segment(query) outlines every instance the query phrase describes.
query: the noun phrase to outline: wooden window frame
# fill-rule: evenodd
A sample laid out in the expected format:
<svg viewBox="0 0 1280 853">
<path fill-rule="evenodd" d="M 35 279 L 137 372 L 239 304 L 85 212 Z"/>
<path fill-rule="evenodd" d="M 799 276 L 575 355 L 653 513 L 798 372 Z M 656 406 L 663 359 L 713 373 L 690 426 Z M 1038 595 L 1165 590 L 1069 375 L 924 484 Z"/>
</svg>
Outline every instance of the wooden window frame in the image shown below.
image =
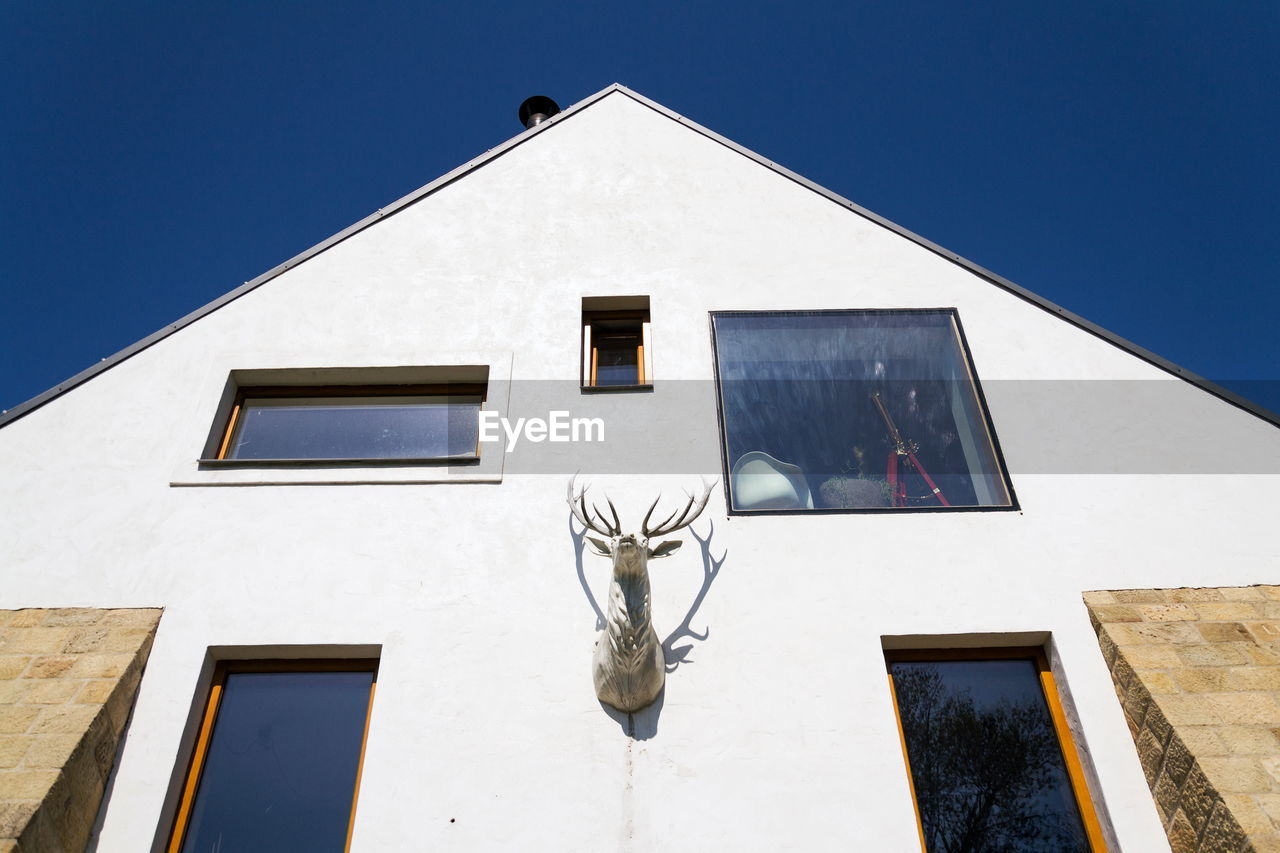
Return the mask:
<svg viewBox="0 0 1280 853">
<path fill-rule="evenodd" d="M 487 382 L 451 382 L 447 383 L 384 385 L 251 386 L 239 386 L 221 431 L 216 457 L 212 461 L 234 461 L 241 464 L 269 464 L 275 460 L 229 460 L 227 456 L 237 429 L 246 399 L 263 397 L 270 398 L 291 397 L 295 398 L 407 396 L 479 396 L 482 404 L 487 400 Z M 298 461 L 339 463 L 349 460 L 301 457 Z M 366 460 L 371 463 L 394 463 L 401 460 L 389 458 Z M 475 455 L 479 457 L 479 436 Z M 439 457 L 446 460 L 451 457 Z"/>
<path fill-rule="evenodd" d="M 645 309 L 611 310 L 584 310 L 582 317 L 582 365 L 580 386 L 583 390 L 608 392 L 652 388 L 653 380 L 650 311 Z M 594 328 L 599 322 L 635 321 L 640 342 L 636 348 L 637 382 L 633 384 L 617 385 L 597 385 L 597 372 L 599 357 L 599 348 L 595 342 L 599 337 Z"/>
<path fill-rule="evenodd" d="M 379 659 L 320 659 L 234 660 L 220 661 L 215 666 L 198 730 L 197 738 L 184 775 L 177 811 L 165 850 L 169 853 L 180 853 L 190 821 L 191 813 L 199 787 L 227 678 L 230 674 L 247 673 L 351 672 L 370 672 L 372 676 L 349 815 L 344 851 L 350 849 L 368 734 L 377 683 Z"/>
<path fill-rule="evenodd" d="M 927 852 L 923 827 L 892 670 L 892 664 L 902 662 L 928 662 L 1002 660 L 1030 660 L 1036 666 L 1041 690 L 1047 706 L 1074 798 L 1092 853 L 1107 853 L 1107 847 L 1076 743 L 1069 726 L 1045 650 L 1041 646 L 1021 647 L 919 649 L 897 649 L 884 651 L 890 693 L 902 749 L 921 848 Z"/>
</svg>

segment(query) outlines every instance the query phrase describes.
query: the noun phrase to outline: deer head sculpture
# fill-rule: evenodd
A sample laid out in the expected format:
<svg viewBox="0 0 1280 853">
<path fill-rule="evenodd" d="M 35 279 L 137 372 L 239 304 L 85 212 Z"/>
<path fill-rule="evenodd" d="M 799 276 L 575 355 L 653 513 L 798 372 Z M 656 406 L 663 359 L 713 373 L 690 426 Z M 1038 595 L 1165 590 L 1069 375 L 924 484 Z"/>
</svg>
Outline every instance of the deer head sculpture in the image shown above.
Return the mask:
<svg viewBox="0 0 1280 853">
<path fill-rule="evenodd" d="M 696 520 L 706 506 L 714 481 L 697 497 L 690 495 L 687 503 L 654 527 L 648 526 L 661 497 L 653 502 L 643 520 L 640 534 L 624 534 L 617 512 L 611 501 L 605 497 L 613 520 L 609 522 L 594 504 L 589 509 L 585 497 L 586 487 L 574 495 L 575 476 L 569 480 L 568 503 L 575 519 L 589 530 L 608 539 L 586 537 L 595 553 L 611 558 L 613 569 L 609 589 L 604 630 L 597 642 L 593 663 L 593 679 L 597 695 L 602 702 L 628 713 L 640 710 L 654 701 L 664 686 L 665 666 L 662 648 L 651 620 L 648 560 L 671 555 L 681 547 L 681 541 L 667 541 L 650 548 L 650 541 L 686 527 Z"/>
</svg>

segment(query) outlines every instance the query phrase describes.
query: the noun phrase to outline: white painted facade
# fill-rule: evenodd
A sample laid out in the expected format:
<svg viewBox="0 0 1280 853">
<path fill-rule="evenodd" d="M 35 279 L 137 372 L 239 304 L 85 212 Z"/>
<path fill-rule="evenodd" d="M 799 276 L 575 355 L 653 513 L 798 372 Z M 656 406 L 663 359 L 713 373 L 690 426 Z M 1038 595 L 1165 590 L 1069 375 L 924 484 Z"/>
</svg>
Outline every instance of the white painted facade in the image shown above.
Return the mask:
<svg viewBox="0 0 1280 853">
<path fill-rule="evenodd" d="M 1111 844 L 1130 853 L 1169 849 L 1080 594 L 1089 589 L 1235 585 L 1276 581 L 1280 430 L 616 90 L 471 171 L 0 429 L 3 607 L 165 607 L 101 820 L 97 853 L 137 853 L 163 837 L 214 647 L 216 655 L 355 654 L 380 646 L 381 667 L 360 788 L 352 851 L 461 850 L 637 851 L 918 850 L 916 822 L 883 660 L 883 637 L 961 635 L 934 644 L 1047 641 Z M 562 470 L 525 474 L 487 450 L 481 471 L 200 471 L 197 465 L 231 371 L 487 364 L 492 394 L 514 416 L 547 414 L 541 402 L 521 410 L 523 380 L 566 381 L 565 409 L 604 411 L 619 428 L 716 441 L 716 397 L 707 381 L 700 404 L 666 407 L 678 380 L 711 380 L 710 310 L 957 307 L 1020 505 L 1019 511 L 727 517 L 721 489 L 693 529 L 722 567 L 690 625 L 711 632 L 668 677 L 662 705 L 636 716 L 637 740 L 595 700 L 589 671 L 596 618 L 579 582 Z M 581 296 L 651 296 L 655 392 L 602 397 L 577 394 Z M 609 493 L 631 527 L 660 488 L 673 495 L 721 472 L 718 463 L 682 474 L 597 476 L 600 448 L 580 447 L 583 474 Z M 661 637 L 675 628 L 702 586 L 704 553 L 686 530 L 682 552 L 653 566 L 655 623 Z M 1051 392 L 1078 383 L 1003 383 L 999 380 L 1141 380 L 1159 400 L 1138 405 L 1121 395 L 1099 409 Z M 1095 473 L 1069 466 L 1072 455 L 1126 453 L 1147 453 L 1143 472 Z M 615 442 L 607 454 L 674 454 L 665 442 Z M 582 569 L 600 599 L 609 564 L 587 552 Z"/>
</svg>

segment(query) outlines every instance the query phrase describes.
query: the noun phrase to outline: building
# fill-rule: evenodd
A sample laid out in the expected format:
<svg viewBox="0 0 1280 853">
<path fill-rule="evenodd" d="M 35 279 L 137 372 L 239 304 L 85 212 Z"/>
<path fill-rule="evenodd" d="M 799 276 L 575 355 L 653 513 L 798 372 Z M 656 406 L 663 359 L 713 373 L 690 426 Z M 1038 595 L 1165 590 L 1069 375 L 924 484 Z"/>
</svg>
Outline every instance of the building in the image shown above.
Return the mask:
<svg viewBox="0 0 1280 853">
<path fill-rule="evenodd" d="M 4 597 L 0 631 L 0 851 L 349 850 L 915 850 L 962 830 L 997 850 L 1280 851 L 1280 587 L 1275 532 L 1280 441 L 1275 417 L 628 90 L 615 85 L 562 112 L 535 102 L 529 130 L 9 414 L 0 423 Z M 623 714 L 596 699 L 591 645 L 610 608 L 609 569 L 564 501 L 574 473 L 608 519 L 607 494 L 630 534 L 660 492 L 663 518 L 714 478 L 705 509 L 652 571 L 653 622 L 664 647 L 666 689 L 651 706 Z M 987 823 L 957 815 L 978 793 L 988 797 Z M 1001 794 L 990 772 L 1021 781 Z"/>
</svg>

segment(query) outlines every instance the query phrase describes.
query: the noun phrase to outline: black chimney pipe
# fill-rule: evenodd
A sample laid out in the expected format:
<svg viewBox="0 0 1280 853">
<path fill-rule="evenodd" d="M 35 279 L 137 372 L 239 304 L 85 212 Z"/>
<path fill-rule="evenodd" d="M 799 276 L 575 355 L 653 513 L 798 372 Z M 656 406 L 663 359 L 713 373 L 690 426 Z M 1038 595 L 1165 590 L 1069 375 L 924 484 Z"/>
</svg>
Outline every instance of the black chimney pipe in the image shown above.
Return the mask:
<svg viewBox="0 0 1280 853">
<path fill-rule="evenodd" d="M 519 109 L 519 118 L 524 128 L 532 128 L 560 112 L 560 107 L 550 98 L 540 95 L 536 95 L 524 100 Z"/>
</svg>

